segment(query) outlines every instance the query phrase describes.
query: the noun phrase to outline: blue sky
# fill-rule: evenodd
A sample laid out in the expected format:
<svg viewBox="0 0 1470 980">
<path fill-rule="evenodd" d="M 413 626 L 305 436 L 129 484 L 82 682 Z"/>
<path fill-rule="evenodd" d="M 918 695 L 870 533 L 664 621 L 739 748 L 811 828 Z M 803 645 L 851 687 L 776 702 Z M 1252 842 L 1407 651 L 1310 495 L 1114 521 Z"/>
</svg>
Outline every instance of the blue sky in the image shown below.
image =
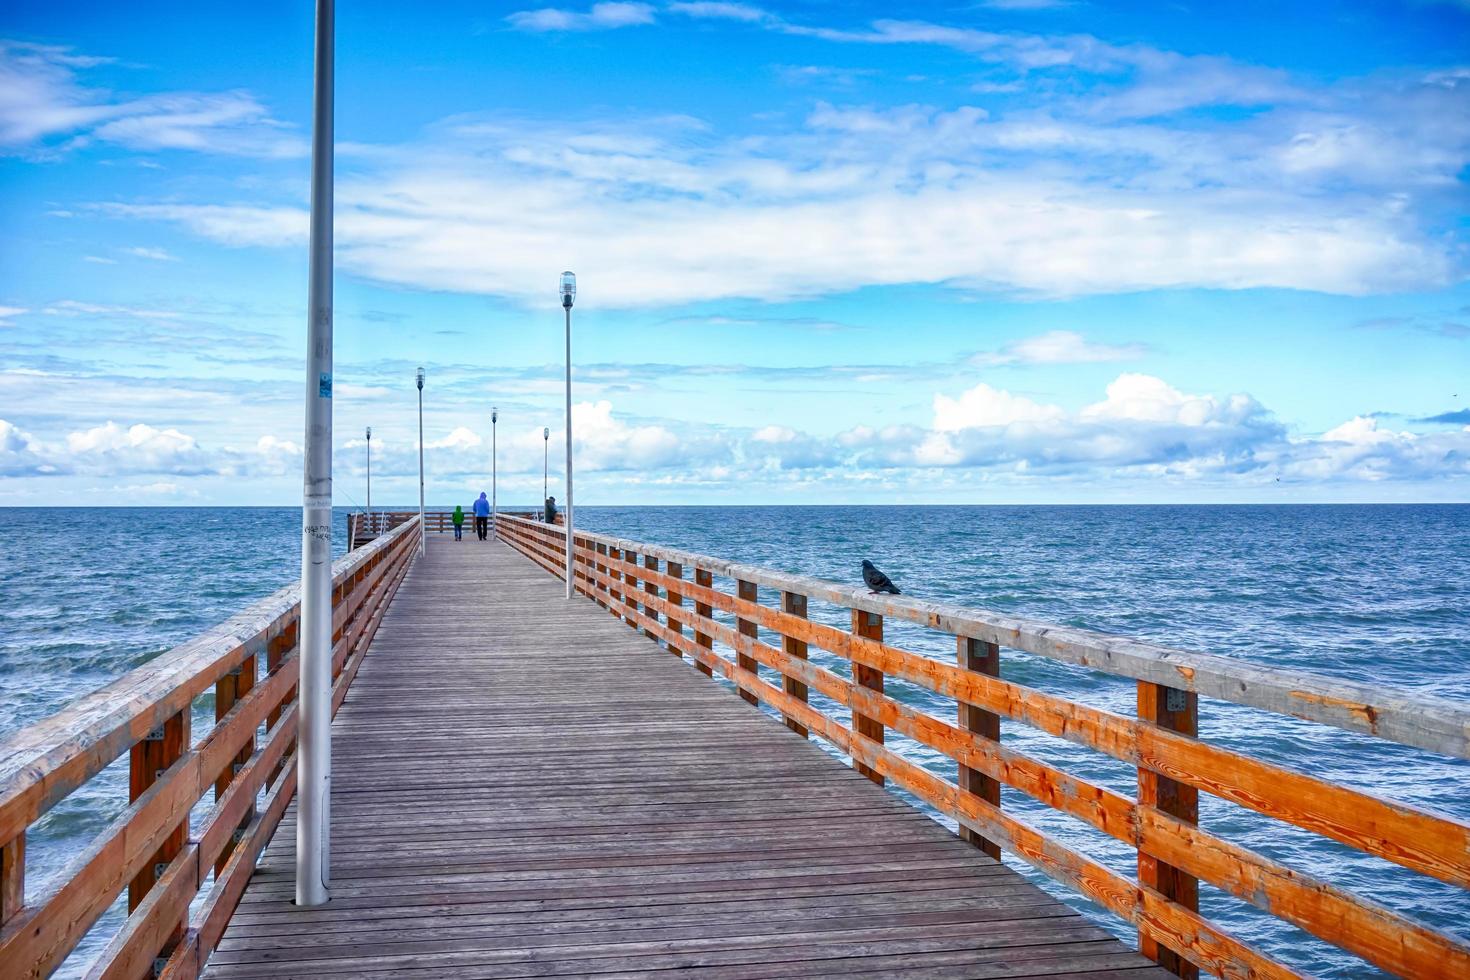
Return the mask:
<svg viewBox="0 0 1470 980">
<path fill-rule="evenodd" d="M 1152 5 L 1012 0 L 965 4 L 795 3 L 343 4 L 338 14 L 336 386 L 336 500 L 363 503 L 363 426 L 373 425 L 375 503 L 415 498 L 414 366 L 426 366 L 426 450 L 431 500 L 457 501 L 488 483 L 491 405 L 498 406 L 502 500 L 540 498 L 545 425 L 553 464 L 562 452 L 560 270 L 579 273 L 574 360 L 580 503 L 1465 501 L 1470 480 L 1470 255 L 1466 248 L 1470 136 L 1470 4 L 1449 2 Z M 0 504 L 290 503 L 299 501 L 312 11 L 310 4 L 55 4 L 7 5 L 0 25 Z"/>
</svg>

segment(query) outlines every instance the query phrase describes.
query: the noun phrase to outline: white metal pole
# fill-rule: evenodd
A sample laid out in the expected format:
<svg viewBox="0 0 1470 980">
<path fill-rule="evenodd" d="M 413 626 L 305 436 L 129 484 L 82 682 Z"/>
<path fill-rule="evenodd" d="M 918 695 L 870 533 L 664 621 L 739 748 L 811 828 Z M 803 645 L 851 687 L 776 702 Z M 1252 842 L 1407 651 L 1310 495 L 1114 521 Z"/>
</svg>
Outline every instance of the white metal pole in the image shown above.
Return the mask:
<svg viewBox="0 0 1470 980">
<path fill-rule="evenodd" d="M 299 906 L 319 906 L 330 899 L 330 794 L 332 506 L 331 452 L 332 448 L 333 238 L 333 96 L 334 0 L 317 0 L 309 262 L 309 303 L 305 433 L 298 737 L 296 870 L 295 901 Z"/>
<path fill-rule="evenodd" d="M 416 377 L 416 383 L 418 391 L 419 465 L 420 503 L 419 513 L 420 519 L 420 539 L 419 556 L 424 557 L 426 550 L 425 508 L 424 503 L 425 498 L 424 483 L 422 393 L 424 382 L 424 374 L 423 369 L 419 368 Z"/>
<path fill-rule="evenodd" d="M 498 534 L 496 526 L 496 519 L 498 515 L 497 498 L 497 478 L 498 456 L 496 444 L 496 434 L 498 419 L 498 410 L 492 408 L 492 501 L 491 532 L 492 540 L 498 540 Z"/>
<path fill-rule="evenodd" d="M 371 501 L 371 429 L 369 426 L 366 430 L 367 458 L 367 481 L 366 504 L 368 523 L 370 533 L 376 534 L 373 519 Z"/>
<path fill-rule="evenodd" d="M 549 496 L 549 427 L 544 427 L 543 434 L 544 447 L 543 474 L 543 507 L 546 500 Z"/>
<path fill-rule="evenodd" d="M 571 334 L 571 301 L 564 302 L 565 316 L 566 377 L 566 491 L 567 497 L 565 511 L 566 543 L 566 598 L 571 599 L 574 594 L 573 472 L 572 427 Z"/>
</svg>

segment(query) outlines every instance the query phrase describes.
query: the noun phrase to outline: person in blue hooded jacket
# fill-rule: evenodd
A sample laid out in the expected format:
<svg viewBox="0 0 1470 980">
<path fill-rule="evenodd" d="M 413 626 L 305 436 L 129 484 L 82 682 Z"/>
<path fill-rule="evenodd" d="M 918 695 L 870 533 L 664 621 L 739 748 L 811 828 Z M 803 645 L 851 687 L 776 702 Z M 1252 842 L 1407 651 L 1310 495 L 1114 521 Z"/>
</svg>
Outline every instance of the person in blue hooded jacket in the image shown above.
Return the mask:
<svg viewBox="0 0 1470 980">
<path fill-rule="evenodd" d="M 486 493 L 482 492 L 472 506 L 475 519 L 475 528 L 477 536 L 480 540 L 487 540 L 490 512 L 490 506 Z"/>
</svg>

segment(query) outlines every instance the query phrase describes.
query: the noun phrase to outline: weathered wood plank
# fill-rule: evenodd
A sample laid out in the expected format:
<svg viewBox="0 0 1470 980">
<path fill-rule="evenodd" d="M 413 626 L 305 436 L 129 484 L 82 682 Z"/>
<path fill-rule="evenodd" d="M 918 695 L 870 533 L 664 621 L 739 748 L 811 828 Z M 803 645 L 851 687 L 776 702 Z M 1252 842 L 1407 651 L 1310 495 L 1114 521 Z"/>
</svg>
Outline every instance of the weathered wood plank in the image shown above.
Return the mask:
<svg viewBox="0 0 1470 980">
<path fill-rule="evenodd" d="M 884 975 L 927 975 L 900 965 L 903 955 L 933 955 L 932 969 L 1004 976 L 1015 950 L 1050 949 L 1056 970 L 1028 967 L 1027 974 L 1075 975 L 1084 970 L 1126 970 L 1141 980 L 1159 972 L 1016 875 L 736 698 L 642 635 L 644 631 L 709 671 L 737 669 L 713 652 L 712 611 L 684 593 L 713 582 L 708 570 L 636 564 L 591 546 L 578 585 L 598 602 L 565 602 L 558 582 L 503 545 L 441 546 L 431 539 L 429 553 L 397 590 L 335 723 L 333 901 L 321 909 L 297 909 L 291 902 L 293 824 L 288 810 L 205 968 L 207 976 L 635 975 L 651 970 L 722 969 L 728 974 L 823 973 L 853 972 L 870 956 Z M 482 583 L 494 602 L 465 602 L 464 582 Z M 209 945 L 195 941 L 179 957 L 209 953 Z"/>
</svg>

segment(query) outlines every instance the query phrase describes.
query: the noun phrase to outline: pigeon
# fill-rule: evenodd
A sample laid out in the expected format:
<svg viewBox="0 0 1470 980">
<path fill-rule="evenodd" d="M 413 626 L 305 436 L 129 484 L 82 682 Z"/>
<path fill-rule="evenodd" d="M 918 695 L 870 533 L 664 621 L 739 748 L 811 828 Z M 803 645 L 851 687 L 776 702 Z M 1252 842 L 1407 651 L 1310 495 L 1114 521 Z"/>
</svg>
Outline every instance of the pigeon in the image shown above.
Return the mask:
<svg viewBox="0 0 1470 980">
<path fill-rule="evenodd" d="M 862 565 L 862 573 L 865 584 L 871 589 L 874 594 L 881 593 L 887 593 L 897 595 L 901 594 L 899 589 L 888 576 L 875 567 L 869 560 L 863 560 Z"/>
</svg>

